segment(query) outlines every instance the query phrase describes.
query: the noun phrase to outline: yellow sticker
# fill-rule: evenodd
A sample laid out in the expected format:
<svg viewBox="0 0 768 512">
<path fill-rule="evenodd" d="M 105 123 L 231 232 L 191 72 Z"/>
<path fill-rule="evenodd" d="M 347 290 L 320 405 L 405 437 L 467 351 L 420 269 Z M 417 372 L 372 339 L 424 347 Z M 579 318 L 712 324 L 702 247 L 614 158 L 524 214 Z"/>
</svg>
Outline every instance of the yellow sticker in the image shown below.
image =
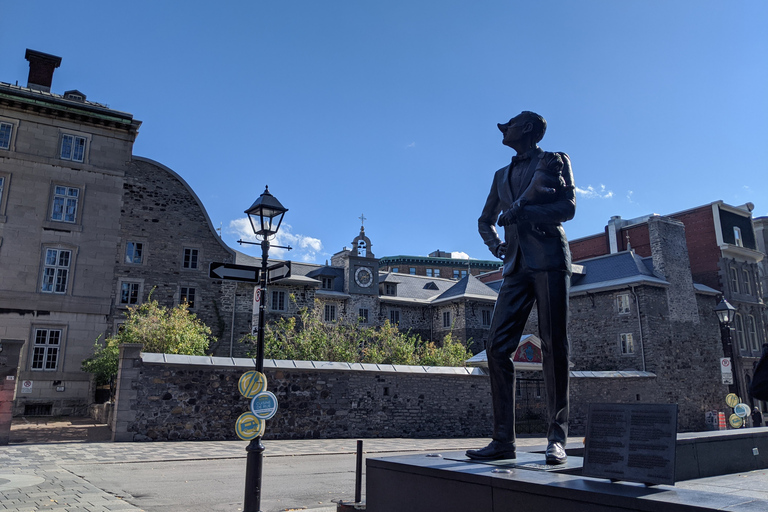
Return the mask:
<svg viewBox="0 0 768 512">
<path fill-rule="evenodd" d="M 734 393 L 730 393 L 726 396 L 725 400 L 727 405 L 732 408 L 736 406 L 739 402 L 739 397 Z"/>
<path fill-rule="evenodd" d="M 265 427 L 264 421 L 258 418 L 252 412 L 245 412 L 237 419 L 235 429 L 237 434 L 240 439 L 248 441 L 263 435 Z"/>
<path fill-rule="evenodd" d="M 735 414 L 732 414 L 729 418 L 729 422 L 732 428 L 741 428 L 743 424 L 744 423 L 742 418 Z"/>
<path fill-rule="evenodd" d="M 241 376 L 238 382 L 238 389 L 243 396 L 250 399 L 265 390 L 267 386 L 267 380 L 265 374 L 255 371 L 248 371 Z"/>
</svg>

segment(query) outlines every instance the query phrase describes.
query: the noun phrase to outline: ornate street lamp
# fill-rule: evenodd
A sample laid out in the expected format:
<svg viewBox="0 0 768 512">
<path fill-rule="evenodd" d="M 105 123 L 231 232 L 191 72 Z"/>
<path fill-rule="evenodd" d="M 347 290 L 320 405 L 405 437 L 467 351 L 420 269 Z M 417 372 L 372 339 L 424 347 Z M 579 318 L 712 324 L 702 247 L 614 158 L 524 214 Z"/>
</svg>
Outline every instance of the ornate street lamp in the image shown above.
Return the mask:
<svg viewBox="0 0 768 512">
<path fill-rule="evenodd" d="M 729 390 L 739 396 L 738 381 L 736 375 L 737 374 L 731 334 L 731 325 L 735 317 L 737 309 L 733 306 L 723 297 L 720 302 L 714 309 L 717 314 L 721 329 L 721 341 L 723 345 L 724 356 L 730 358 L 734 379 L 733 384 L 729 386 Z"/>
<path fill-rule="evenodd" d="M 250 242 L 242 240 L 237 241 L 241 244 L 261 245 L 262 251 L 262 256 L 259 286 L 260 291 L 259 310 L 259 320 L 257 336 L 257 346 L 256 371 L 263 374 L 264 346 L 264 335 L 268 265 L 268 253 L 271 245 L 269 239 L 277 234 L 285 214 L 288 210 L 269 192 L 268 185 L 264 191 L 245 213 L 247 214 L 255 235 L 261 238 L 261 242 Z M 244 503 L 244 512 L 260 512 L 261 487 L 264 445 L 261 441 L 261 435 L 251 440 L 246 450 L 247 454 L 246 477 Z M 275 247 L 291 250 L 290 246 L 274 246 Z"/>
</svg>

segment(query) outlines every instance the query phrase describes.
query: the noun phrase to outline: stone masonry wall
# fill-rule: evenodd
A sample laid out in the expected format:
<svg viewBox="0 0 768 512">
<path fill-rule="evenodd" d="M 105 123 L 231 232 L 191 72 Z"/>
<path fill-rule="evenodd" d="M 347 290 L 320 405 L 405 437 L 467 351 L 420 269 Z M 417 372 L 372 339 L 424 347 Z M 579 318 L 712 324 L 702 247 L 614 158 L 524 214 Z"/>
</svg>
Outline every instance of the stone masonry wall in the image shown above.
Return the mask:
<svg viewBox="0 0 768 512">
<path fill-rule="evenodd" d="M 269 388 L 279 398 L 278 414 L 266 423 L 265 439 L 413 437 L 490 437 L 492 419 L 489 381 L 481 369 L 435 368 L 269 360 L 264 362 Z M 235 439 L 234 424 L 239 415 L 248 410 L 248 402 L 237 391 L 237 381 L 244 372 L 254 368 L 253 360 L 155 354 L 139 355 L 137 346 L 125 346 L 121 360 L 113 429 L 115 441 L 189 440 L 216 440 Z M 612 373 L 574 372 L 571 381 L 571 436 L 583 435 L 589 402 L 675 403 L 654 375 L 642 377 Z M 704 430 L 704 412 L 718 407 L 698 403 L 684 396 L 680 398 L 679 431 Z"/>
</svg>

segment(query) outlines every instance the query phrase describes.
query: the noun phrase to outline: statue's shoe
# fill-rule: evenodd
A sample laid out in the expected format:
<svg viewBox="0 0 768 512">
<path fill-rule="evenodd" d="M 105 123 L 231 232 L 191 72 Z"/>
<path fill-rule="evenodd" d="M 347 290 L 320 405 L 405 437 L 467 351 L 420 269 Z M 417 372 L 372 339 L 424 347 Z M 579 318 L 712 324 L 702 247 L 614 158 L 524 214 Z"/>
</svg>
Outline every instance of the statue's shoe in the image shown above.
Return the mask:
<svg viewBox="0 0 768 512">
<path fill-rule="evenodd" d="M 516 459 L 516 451 L 514 443 L 506 443 L 494 440 L 489 445 L 483 448 L 475 450 L 467 450 L 466 454 L 469 458 L 477 460 L 488 460 L 511 459 Z"/>
<path fill-rule="evenodd" d="M 558 465 L 566 463 L 567 457 L 563 443 L 553 441 L 549 443 L 546 452 L 546 464 L 551 465 Z"/>
</svg>

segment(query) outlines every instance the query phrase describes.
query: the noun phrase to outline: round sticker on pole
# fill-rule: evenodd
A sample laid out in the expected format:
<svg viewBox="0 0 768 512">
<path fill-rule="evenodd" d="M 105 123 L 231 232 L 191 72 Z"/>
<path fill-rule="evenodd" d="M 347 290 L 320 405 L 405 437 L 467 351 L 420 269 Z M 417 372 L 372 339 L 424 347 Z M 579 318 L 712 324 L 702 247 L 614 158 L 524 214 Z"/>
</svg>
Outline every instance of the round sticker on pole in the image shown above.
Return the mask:
<svg viewBox="0 0 768 512">
<path fill-rule="evenodd" d="M 737 428 L 741 428 L 744 422 L 742 418 L 735 414 L 732 414 L 729 418 L 729 424 L 730 424 L 732 428 L 736 429 Z"/>
<path fill-rule="evenodd" d="M 245 412 L 237 419 L 235 429 L 237 434 L 240 439 L 248 441 L 263 435 L 265 427 L 264 421 L 258 418 L 252 412 Z"/>
<path fill-rule="evenodd" d="M 727 405 L 732 408 L 736 406 L 739 402 L 739 397 L 734 393 L 730 393 L 726 396 L 725 400 Z"/>
<path fill-rule="evenodd" d="M 258 418 L 264 420 L 272 418 L 276 414 L 278 407 L 277 397 L 272 393 L 267 390 L 256 395 L 252 400 L 250 406 L 251 412 Z"/>
<path fill-rule="evenodd" d="M 241 376 L 238 382 L 238 389 L 243 396 L 249 399 L 266 390 L 267 384 L 266 376 L 262 373 L 255 371 L 248 371 Z"/>
</svg>

